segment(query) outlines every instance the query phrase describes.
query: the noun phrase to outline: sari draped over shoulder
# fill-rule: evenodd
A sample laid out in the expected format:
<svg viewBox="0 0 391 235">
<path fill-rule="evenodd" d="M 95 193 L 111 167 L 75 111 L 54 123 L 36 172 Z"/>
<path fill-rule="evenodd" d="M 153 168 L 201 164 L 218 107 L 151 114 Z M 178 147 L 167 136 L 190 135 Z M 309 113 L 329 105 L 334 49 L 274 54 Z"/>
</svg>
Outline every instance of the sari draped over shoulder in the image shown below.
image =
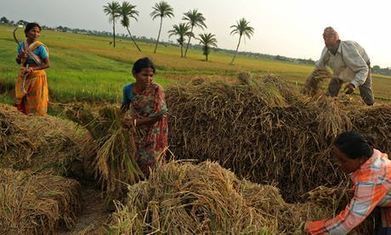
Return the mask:
<svg viewBox="0 0 391 235">
<path fill-rule="evenodd" d="M 139 127 L 137 129 L 137 136 L 136 140 L 137 152 L 137 161 L 141 169 L 145 175 L 149 175 L 149 169 L 154 167 L 159 157 L 164 156 L 164 152 L 168 146 L 168 119 L 167 114 L 168 110 L 166 105 L 164 91 L 159 85 L 153 83 L 140 94 L 134 93 L 131 104 L 132 111 L 139 117 L 161 117 L 157 122 L 152 125 Z"/>
<path fill-rule="evenodd" d="M 28 66 L 32 64 L 38 65 L 46 58 L 41 58 L 39 52 L 37 56 L 37 48 L 43 46 L 47 57 L 47 49 L 42 42 L 36 41 L 27 47 L 27 42 L 19 47 L 24 47 L 28 54 L 28 58 L 21 61 L 21 66 L 19 74 L 15 86 L 16 106 L 18 110 L 26 114 L 46 115 L 47 111 L 49 97 L 48 92 L 48 85 L 46 72 L 43 70 L 36 70 L 32 72 L 26 76 L 23 73 L 25 66 Z"/>
</svg>

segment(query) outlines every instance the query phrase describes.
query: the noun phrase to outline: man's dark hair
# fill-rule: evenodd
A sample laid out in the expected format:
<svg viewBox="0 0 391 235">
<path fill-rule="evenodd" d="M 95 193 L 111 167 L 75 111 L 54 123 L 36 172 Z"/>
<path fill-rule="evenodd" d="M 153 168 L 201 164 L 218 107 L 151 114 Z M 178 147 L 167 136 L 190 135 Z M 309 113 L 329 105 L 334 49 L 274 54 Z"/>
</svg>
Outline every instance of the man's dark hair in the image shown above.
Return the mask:
<svg viewBox="0 0 391 235">
<path fill-rule="evenodd" d="M 368 158 L 372 156 L 373 152 L 373 143 L 372 143 L 366 138 L 364 136 L 357 132 L 353 131 L 349 131 L 342 133 L 335 138 L 334 144 L 340 151 L 347 155 L 348 158 L 352 159 L 356 159 L 364 157 L 364 158 Z"/>
</svg>

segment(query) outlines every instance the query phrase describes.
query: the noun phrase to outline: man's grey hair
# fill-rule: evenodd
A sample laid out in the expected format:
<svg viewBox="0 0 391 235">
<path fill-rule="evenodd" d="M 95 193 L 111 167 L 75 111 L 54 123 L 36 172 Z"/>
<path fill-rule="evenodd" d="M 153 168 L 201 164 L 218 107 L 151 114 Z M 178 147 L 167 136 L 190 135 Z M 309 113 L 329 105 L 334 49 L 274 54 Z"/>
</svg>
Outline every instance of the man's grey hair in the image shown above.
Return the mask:
<svg viewBox="0 0 391 235">
<path fill-rule="evenodd" d="M 324 33 L 322 34 L 327 35 L 335 35 L 338 39 L 339 37 L 338 33 L 333 27 L 329 26 L 324 29 Z"/>
</svg>

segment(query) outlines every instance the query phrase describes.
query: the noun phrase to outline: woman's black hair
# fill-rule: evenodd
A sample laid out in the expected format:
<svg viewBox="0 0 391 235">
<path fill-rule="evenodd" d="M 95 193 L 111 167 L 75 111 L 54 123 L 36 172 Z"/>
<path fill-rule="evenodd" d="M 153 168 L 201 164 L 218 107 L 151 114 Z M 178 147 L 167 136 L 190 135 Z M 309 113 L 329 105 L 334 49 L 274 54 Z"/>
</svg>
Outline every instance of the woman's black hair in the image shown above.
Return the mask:
<svg viewBox="0 0 391 235">
<path fill-rule="evenodd" d="M 42 30 L 41 26 L 37 23 L 33 22 L 31 23 L 27 23 L 27 24 L 24 31 L 24 32 L 27 37 L 27 33 L 32 29 L 35 27 L 38 27 L 40 31 Z"/>
<path fill-rule="evenodd" d="M 137 73 L 141 72 L 142 69 L 146 68 L 150 68 L 154 71 L 152 72 L 155 73 L 155 66 L 152 61 L 152 60 L 147 57 L 145 57 L 137 60 L 134 64 L 132 70 L 133 73 Z"/>
<path fill-rule="evenodd" d="M 368 158 L 372 156 L 373 152 L 373 143 L 359 133 L 354 131 L 348 131 L 343 133 L 342 133 L 335 138 L 334 144 L 340 151 L 347 155 L 348 158 L 352 159 L 356 159 L 364 157 L 364 158 Z"/>
</svg>

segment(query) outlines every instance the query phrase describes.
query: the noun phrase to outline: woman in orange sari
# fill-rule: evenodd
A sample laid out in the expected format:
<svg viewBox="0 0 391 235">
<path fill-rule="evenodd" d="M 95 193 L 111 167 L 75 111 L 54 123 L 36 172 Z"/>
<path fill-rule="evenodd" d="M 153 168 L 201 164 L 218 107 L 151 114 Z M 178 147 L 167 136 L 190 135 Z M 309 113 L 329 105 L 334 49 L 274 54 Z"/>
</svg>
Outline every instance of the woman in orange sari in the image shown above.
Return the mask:
<svg viewBox="0 0 391 235">
<path fill-rule="evenodd" d="M 49 56 L 47 47 L 41 42 L 37 40 L 40 36 L 41 28 L 39 24 L 35 23 L 28 23 L 24 31 L 27 40 L 19 43 L 17 48 L 18 54 L 15 61 L 22 66 L 21 67 L 16 83 L 15 91 L 16 99 L 16 106 L 18 110 L 26 114 L 46 115 L 48 104 L 48 88 L 47 77 L 45 72 L 45 68 L 49 68 Z"/>
</svg>

